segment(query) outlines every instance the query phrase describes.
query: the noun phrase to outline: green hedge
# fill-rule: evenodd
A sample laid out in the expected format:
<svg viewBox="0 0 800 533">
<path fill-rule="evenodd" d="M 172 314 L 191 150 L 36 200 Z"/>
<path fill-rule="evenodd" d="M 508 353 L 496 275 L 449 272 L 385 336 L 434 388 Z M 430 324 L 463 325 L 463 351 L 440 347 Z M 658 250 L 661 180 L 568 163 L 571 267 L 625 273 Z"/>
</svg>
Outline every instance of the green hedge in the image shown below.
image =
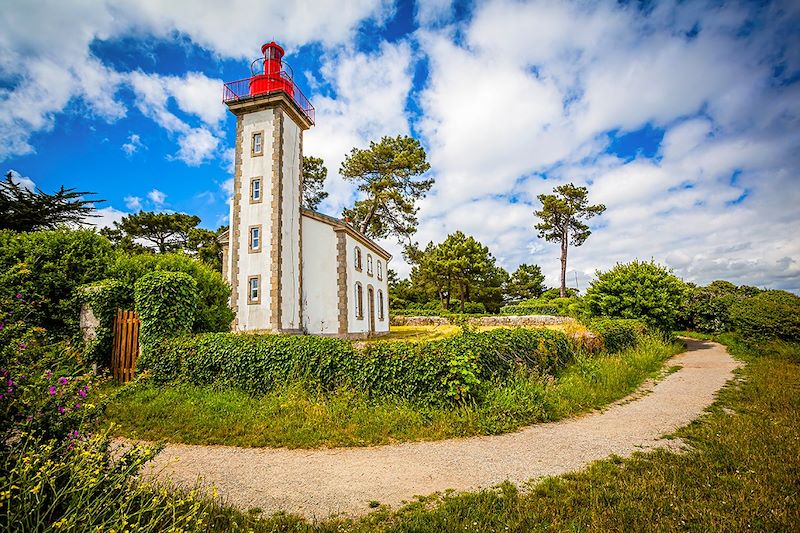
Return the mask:
<svg viewBox="0 0 800 533">
<path fill-rule="evenodd" d="M 519 328 L 464 333 L 450 338 L 424 343 L 396 342 L 376 342 L 359 351 L 350 341 L 313 336 L 291 336 L 212 333 L 165 340 L 154 346 L 151 355 L 140 360 L 139 368 L 149 368 L 153 379 L 164 382 L 181 379 L 196 384 L 217 384 L 236 387 L 257 395 L 289 382 L 300 381 L 311 387 L 328 390 L 341 386 L 349 386 L 375 397 L 393 397 L 433 404 L 467 399 L 479 395 L 483 384 L 507 377 L 520 367 L 543 373 L 552 373 L 573 358 L 573 349 L 566 335 L 556 331 Z"/>
<path fill-rule="evenodd" d="M 733 328 L 747 338 L 758 340 L 777 338 L 789 341 L 800 341 L 800 298 L 793 294 L 784 291 L 772 290 L 738 302 L 732 305 L 730 309 L 730 316 Z"/>
<path fill-rule="evenodd" d="M 615 353 L 630 348 L 635 348 L 638 344 L 641 337 L 647 333 L 647 327 L 643 321 L 636 319 L 622 319 L 598 318 L 590 321 L 588 326 L 591 331 L 598 334 L 603 338 L 604 346 L 609 353 Z"/>
<path fill-rule="evenodd" d="M 142 364 L 146 364 L 152 349 L 169 337 L 182 335 L 191 331 L 197 304 L 197 283 L 190 275 L 180 272 L 155 271 L 145 275 L 136 282 L 134 292 L 135 304 L 140 320 L 139 342 L 142 347 Z"/>
<path fill-rule="evenodd" d="M 524 305 L 509 305 L 501 308 L 501 314 L 506 315 L 514 315 L 518 316 L 535 315 L 562 316 L 567 316 L 567 312 L 554 305 L 538 305 L 534 306 Z"/>
</svg>

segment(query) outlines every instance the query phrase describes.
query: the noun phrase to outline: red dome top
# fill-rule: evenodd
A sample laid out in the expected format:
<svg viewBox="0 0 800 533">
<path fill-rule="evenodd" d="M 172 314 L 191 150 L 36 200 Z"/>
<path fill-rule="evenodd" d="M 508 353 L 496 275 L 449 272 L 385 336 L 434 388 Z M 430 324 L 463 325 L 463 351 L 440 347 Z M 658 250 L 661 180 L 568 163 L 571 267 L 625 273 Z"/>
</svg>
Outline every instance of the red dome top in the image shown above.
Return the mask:
<svg viewBox="0 0 800 533">
<path fill-rule="evenodd" d="M 263 55 L 267 56 L 267 50 L 270 49 L 275 50 L 269 55 L 272 56 L 266 59 L 279 59 L 283 57 L 284 53 L 284 49 L 274 41 L 262 45 L 261 50 Z"/>
</svg>

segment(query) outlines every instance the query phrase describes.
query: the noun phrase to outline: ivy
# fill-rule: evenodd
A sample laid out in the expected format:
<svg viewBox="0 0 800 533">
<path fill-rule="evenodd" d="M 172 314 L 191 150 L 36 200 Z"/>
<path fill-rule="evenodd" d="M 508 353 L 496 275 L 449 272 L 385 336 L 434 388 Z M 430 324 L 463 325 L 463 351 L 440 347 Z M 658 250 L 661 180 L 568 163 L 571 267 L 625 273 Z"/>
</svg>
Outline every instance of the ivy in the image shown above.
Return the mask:
<svg viewBox="0 0 800 533">
<path fill-rule="evenodd" d="M 519 368 L 544 374 L 552 374 L 574 358 L 574 349 L 566 335 L 558 331 L 517 328 L 480 332 L 466 331 L 456 336 L 424 343 L 400 342 L 376 342 L 359 349 L 350 341 L 316 336 L 292 336 L 219 333 L 198 334 L 163 340 L 152 346 L 150 355 L 140 358 L 139 367 L 149 369 L 154 380 L 161 383 L 182 380 L 201 385 L 212 384 L 236 387 L 258 396 L 290 382 L 301 382 L 310 388 L 329 391 L 342 386 L 351 387 L 375 398 L 393 397 L 428 404 L 436 404 L 455 401 L 462 402 L 479 396 L 486 385 L 494 381 L 507 379 Z"/>
<path fill-rule="evenodd" d="M 132 303 L 132 298 L 122 282 L 112 279 L 108 279 L 82 286 L 77 289 L 78 300 L 89 307 L 99 323 L 95 331 L 95 337 L 83 343 L 82 352 L 87 362 L 110 366 L 110 358 L 113 341 L 113 325 L 116 314 L 118 308 L 129 308 Z"/>
<path fill-rule="evenodd" d="M 157 271 L 145 275 L 136 282 L 134 291 L 135 305 L 140 321 L 139 341 L 142 348 L 142 358 L 139 364 L 146 366 L 148 357 L 153 349 L 167 338 L 184 334 L 191 331 L 198 302 L 197 282 L 189 275 L 179 272 Z"/>
</svg>

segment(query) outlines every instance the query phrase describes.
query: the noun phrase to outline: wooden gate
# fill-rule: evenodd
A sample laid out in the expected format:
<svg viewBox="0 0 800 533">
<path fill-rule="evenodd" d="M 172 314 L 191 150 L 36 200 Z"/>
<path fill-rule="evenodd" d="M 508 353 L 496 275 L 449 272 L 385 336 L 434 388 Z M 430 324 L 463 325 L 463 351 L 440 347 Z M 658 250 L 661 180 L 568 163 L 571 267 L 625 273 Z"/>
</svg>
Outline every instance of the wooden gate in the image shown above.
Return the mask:
<svg viewBox="0 0 800 533">
<path fill-rule="evenodd" d="M 130 381 L 134 374 L 136 361 L 139 351 L 139 326 L 140 322 L 137 314 L 133 311 L 118 309 L 114 324 L 114 337 L 111 366 L 113 376 L 118 382 L 123 383 Z"/>
</svg>

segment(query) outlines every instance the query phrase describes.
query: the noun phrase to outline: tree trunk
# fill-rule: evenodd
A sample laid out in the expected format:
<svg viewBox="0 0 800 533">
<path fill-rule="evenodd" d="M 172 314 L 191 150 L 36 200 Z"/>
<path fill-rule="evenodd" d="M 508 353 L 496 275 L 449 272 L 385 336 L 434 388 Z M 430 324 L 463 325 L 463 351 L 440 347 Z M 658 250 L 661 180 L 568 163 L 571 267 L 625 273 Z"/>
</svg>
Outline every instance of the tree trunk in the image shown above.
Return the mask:
<svg viewBox="0 0 800 533">
<path fill-rule="evenodd" d="M 565 299 L 566 295 L 566 277 L 567 261 L 568 239 L 568 230 L 569 229 L 565 228 L 562 236 L 561 249 L 561 274 L 560 297 Z"/>
<path fill-rule="evenodd" d="M 464 313 L 465 309 L 465 291 L 463 282 L 459 284 L 459 288 L 460 308 L 462 314 Z"/>
<path fill-rule="evenodd" d="M 368 228 L 372 218 L 373 218 L 378 206 L 378 198 L 376 197 L 371 207 L 370 211 L 368 215 L 363 222 L 360 229 L 361 233 L 366 234 Z"/>
</svg>

